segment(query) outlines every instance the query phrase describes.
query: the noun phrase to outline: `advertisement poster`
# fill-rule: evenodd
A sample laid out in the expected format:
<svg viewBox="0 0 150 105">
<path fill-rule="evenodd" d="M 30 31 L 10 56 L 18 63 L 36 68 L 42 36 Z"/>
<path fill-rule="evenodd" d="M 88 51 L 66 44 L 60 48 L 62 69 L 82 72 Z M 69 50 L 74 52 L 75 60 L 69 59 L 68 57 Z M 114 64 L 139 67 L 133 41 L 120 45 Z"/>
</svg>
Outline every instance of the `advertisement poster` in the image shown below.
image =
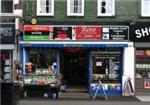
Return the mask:
<svg viewBox="0 0 150 105">
<path fill-rule="evenodd" d="M 53 30 L 53 39 L 58 40 L 68 40 L 72 39 L 72 27 L 67 27 L 61 26 L 63 27 L 54 27 Z"/>
<path fill-rule="evenodd" d="M 102 66 L 102 62 L 96 62 L 96 66 Z"/>
<path fill-rule="evenodd" d="M 150 89 L 150 79 L 145 79 L 144 82 L 144 88 L 146 89 Z"/>
<path fill-rule="evenodd" d="M 26 40 L 49 40 L 53 38 L 53 28 L 49 26 L 43 26 L 45 25 L 37 26 L 28 25 L 24 27 L 24 35 L 23 39 Z"/>
<path fill-rule="evenodd" d="M 110 40 L 128 40 L 128 37 L 129 31 L 128 27 L 124 26 L 119 26 L 121 27 L 117 26 L 119 27 L 110 27 Z"/>
<path fill-rule="evenodd" d="M 80 26 L 78 27 L 74 27 L 75 30 L 73 31 L 76 33 L 74 33 L 76 37 L 76 40 L 101 40 L 102 38 L 101 39 L 102 33 L 102 27 L 96 27 L 92 26 L 94 27 L 90 26 Z"/>
<path fill-rule="evenodd" d="M 148 57 L 149 59 L 150 55 L 150 49 L 139 49 L 137 50 L 136 51 L 136 57 L 143 58 L 141 57 L 145 58 L 143 57 Z"/>
<path fill-rule="evenodd" d="M 0 24 L 0 43 L 3 44 L 14 44 L 15 42 L 15 24 L 11 24 L 7 23 L 9 24 L 2 24 L 4 23 Z"/>
<path fill-rule="evenodd" d="M 102 39 L 105 40 L 128 40 L 129 30 L 127 26 L 111 26 L 105 27 L 105 25 L 102 29 Z"/>
</svg>

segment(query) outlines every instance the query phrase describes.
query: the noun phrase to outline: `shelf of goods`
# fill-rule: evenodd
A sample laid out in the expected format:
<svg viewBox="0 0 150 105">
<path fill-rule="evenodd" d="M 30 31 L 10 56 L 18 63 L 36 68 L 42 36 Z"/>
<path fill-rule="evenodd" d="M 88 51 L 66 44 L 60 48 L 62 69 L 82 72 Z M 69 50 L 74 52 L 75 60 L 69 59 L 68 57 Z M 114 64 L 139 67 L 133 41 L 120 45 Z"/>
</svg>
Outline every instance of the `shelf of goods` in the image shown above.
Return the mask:
<svg viewBox="0 0 150 105">
<path fill-rule="evenodd" d="M 51 70 L 47 69 L 37 69 L 36 68 L 35 73 L 31 73 L 27 75 L 29 76 L 25 79 L 25 84 L 32 85 L 40 85 L 53 84 L 57 84 L 57 79 L 58 81 L 57 77 L 57 73 L 54 72 L 54 70 L 49 69 Z"/>
</svg>

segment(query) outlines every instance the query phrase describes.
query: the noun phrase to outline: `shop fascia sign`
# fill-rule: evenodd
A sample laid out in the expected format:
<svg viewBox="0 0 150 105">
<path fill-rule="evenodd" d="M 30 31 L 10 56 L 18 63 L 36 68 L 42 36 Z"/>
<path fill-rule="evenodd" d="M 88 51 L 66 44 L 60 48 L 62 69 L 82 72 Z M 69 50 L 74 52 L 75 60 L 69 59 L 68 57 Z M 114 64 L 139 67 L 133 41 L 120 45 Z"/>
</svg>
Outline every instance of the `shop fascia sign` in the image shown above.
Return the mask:
<svg viewBox="0 0 150 105">
<path fill-rule="evenodd" d="M 87 27 L 89 26 L 75 26 L 77 27 L 73 27 L 74 32 L 73 30 L 74 33 L 72 34 L 74 35 L 76 40 L 91 40 L 89 39 L 96 40 L 101 40 L 102 38 L 101 39 L 102 31 L 102 27 L 98 26 L 100 27 L 92 26 Z"/>
<path fill-rule="evenodd" d="M 144 28 L 136 29 L 135 32 L 136 38 L 141 39 L 141 38 L 150 36 L 150 27 L 142 27 Z"/>
<path fill-rule="evenodd" d="M 23 39 L 26 40 L 48 40 L 52 39 L 53 32 L 52 34 L 53 31 L 53 28 L 49 26 L 39 25 L 40 26 L 36 25 L 32 26 L 33 25 L 26 25 L 24 28 L 24 35 Z"/>
<path fill-rule="evenodd" d="M 24 40 L 128 40 L 129 30 L 128 26 L 102 26 L 86 25 L 82 26 L 84 25 L 71 26 L 67 25 L 55 25 L 51 26 L 41 25 L 25 25 L 24 30 Z"/>
<path fill-rule="evenodd" d="M 60 26 L 54 26 L 53 29 L 53 39 L 56 40 L 71 40 L 72 38 L 72 27 L 68 26 L 70 27 L 66 26 L 58 27 Z"/>
<path fill-rule="evenodd" d="M 130 40 L 136 42 L 149 42 L 150 40 L 150 22 L 136 22 L 136 24 L 130 27 Z"/>
</svg>

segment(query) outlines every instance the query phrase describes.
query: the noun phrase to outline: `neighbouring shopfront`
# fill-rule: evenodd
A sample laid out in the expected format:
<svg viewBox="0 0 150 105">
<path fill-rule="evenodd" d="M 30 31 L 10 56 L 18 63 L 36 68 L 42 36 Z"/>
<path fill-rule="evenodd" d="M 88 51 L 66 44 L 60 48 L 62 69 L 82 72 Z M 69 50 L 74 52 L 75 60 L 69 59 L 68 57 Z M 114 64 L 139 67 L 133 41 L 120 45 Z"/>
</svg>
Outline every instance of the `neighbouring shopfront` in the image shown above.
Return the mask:
<svg viewBox="0 0 150 105">
<path fill-rule="evenodd" d="M 150 42 L 149 44 L 150 38 L 150 22 L 136 22 L 135 25 L 131 26 L 130 29 L 130 38 L 135 44 L 136 51 L 135 52 L 136 61 L 135 64 L 135 73 L 136 71 L 135 77 L 135 81 L 136 79 L 135 84 L 136 92 L 146 92 L 150 91 Z"/>
<path fill-rule="evenodd" d="M 1 60 L 1 74 L 2 78 L 6 79 L 7 80 L 12 80 L 13 78 L 13 67 L 14 67 L 13 63 L 15 56 L 16 52 L 15 54 L 15 44 L 14 46 L 15 42 L 15 24 L 13 23 L 1 23 L 0 26 L 0 51 L 1 49 L 0 53 L 2 54 L 0 54 L 1 58 L 0 56 Z"/>
<path fill-rule="evenodd" d="M 92 25 L 88 26 L 80 25 L 76 26 L 58 25 L 25 25 L 24 30 L 23 40 L 20 40 L 19 45 L 20 43 L 20 60 L 23 65 L 23 69 L 25 77 L 25 85 L 44 85 L 51 84 L 52 87 L 56 87 L 59 86 L 60 79 L 59 77 L 61 74 L 61 84 L 65 84 L 69 87 L 74 86 L 78 86 L 79 89 L 81 85 L 84 86 L 91 96 L 93 95 L 97 84 L 100 79 L 103 84 L 105 90 L 107 94 L 122 94 L 127 79 L 130 77 L 133 89 L 134 89 L 134 48 L 132 42 L 128 42 L 128 38 L 129 30 L 128 26 L 96 26 Z M 100 95 L 102 91 L 100 87 L 98 92 Z"/>
</svg>

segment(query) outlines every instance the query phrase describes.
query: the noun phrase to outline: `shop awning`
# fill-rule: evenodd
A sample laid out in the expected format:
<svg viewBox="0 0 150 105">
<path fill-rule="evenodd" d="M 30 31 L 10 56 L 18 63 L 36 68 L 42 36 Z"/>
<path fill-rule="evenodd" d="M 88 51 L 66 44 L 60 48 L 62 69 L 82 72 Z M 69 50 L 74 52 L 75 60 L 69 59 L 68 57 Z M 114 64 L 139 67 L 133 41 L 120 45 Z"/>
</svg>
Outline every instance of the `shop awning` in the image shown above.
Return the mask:
<svg viewBox="0 0 150 105">
<path fill-rule="evenodd" d="M 44 42 L 46 41 L 42 42 L 36 41 L 37 42 L 33 41 L 20 41 L 19 43 L 21 47 L 50 47 L 57 48 L 72 47 L 124 47 L 133 46 L 133 43 L 131 42 L 102 42 L 88 41 L 90 42 L 86 41 L 87 42 L 83 41 L 58 41 Z"/>
</svg>

